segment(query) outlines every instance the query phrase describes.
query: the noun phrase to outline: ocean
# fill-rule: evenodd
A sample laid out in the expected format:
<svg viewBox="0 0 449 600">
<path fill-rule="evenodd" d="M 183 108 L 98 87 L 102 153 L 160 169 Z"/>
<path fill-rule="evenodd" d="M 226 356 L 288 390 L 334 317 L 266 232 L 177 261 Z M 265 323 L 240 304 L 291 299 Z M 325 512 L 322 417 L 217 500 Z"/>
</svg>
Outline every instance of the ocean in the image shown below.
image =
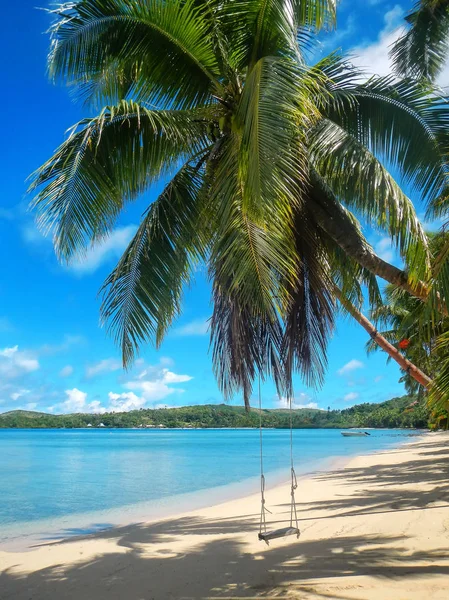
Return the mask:
<svg viewBox="0 0 449 600">
<path fill-rule="evenodd" d="M 40 539 L 49 539 L 97 530 L 124 523 L 158 518 L 258 491 L 260 462 L 259 430 L 245 429 L 172 430 L 89 429 L 77 430 L 0 430 L 0 541 L 5 542 L 29 536 Z M 317 430 L 305 429 L 293 431 L 295 465 L 298 476 L 325 468 L 333 460 L 353 455 L 371 453 L 402 443 L 417 433 L 406 430 L 370 430 L 370 436 L 346 438 L 337 430 Z M 270 487 L 287 480 L 289 476 L 290 435 L 288 430 L 267 429 L 263 431 L 264 459 L 268 496 Z"/>
</svg>

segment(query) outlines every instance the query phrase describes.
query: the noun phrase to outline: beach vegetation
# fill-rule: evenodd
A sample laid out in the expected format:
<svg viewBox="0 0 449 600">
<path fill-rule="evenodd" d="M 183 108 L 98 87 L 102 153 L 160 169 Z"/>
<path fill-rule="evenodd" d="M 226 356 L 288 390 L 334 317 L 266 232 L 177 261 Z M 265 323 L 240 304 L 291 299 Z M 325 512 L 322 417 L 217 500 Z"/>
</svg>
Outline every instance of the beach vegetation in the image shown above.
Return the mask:
<svg viewBox="0 0 449 600">
<path fill-rule="evenodd" d="M 254 408 L 248 411 L 241 407 L 224 404 L 218 405 L 206 405 L 188 406 L 177 408 L 141 409 L 128 412 L 115 412 L 100 414 L 68 414 L 56 415 L 23 411 L 14 411 L 0 415 L 0 427 L 19 428 L 84 428 L 90 424 L 94 427 L 135 428 L 173 428 L 250 427 L 257 428 L 259 424 L 259 410 Z M 429 411 L 424 402 L 415 396 L 407 395 L 377 404 L 365 403 L 342 410 L 303 408 L 293 410 L 292 423 L 294 428 L 392 427 L 426 428 L 429 420 Z M 290 428 L 289 411 L 285 409 L 264 409 L 262 413 L 262 426 L 266 428 Z"/>
</svg>

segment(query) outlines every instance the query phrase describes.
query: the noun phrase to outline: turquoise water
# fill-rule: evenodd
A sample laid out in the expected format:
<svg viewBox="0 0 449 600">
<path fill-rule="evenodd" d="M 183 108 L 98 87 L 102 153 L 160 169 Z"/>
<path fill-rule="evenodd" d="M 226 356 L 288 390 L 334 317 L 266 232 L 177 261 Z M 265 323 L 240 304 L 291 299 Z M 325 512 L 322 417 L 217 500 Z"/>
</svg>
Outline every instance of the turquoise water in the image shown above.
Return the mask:
<svg viewBox="0 0 449 600">
<path fill-rule="evenodd" d="M 83 522 L 85 526 L 106 526 L 124 519 L 126 510 L 131 515 L 143 514 L 149 519 L 165 508 L 179 511 L 185 508 L 181 500 L 188 498 L 192 504 L 195 493 L 203 492 L 202 504 L 213 502 L 213 489 L 221 491 L 230 484 L 246 485 L 245 492 L 258 491 L 256 479 L 259 472 L 259 431 L 253 430 L 0 430 L 0 540 L 10 539 L 13 535 L 62 528 L 76 532 L 75 523 Z M 294 430 L 294 451 L 298 475 L 316 469 L 327 459 L 377 451 L 407 440 L 412 432 L 400 430 L 377 430 L 363 438 L 344 438 L 338 430 Z M 287 479 L 289 472 L 289 430 L 264 430 L 264 469 L 272 474 L 268 485 Z M 235 492 L 243 493 L 243 488 L 235 487 Z"/>
</svg>

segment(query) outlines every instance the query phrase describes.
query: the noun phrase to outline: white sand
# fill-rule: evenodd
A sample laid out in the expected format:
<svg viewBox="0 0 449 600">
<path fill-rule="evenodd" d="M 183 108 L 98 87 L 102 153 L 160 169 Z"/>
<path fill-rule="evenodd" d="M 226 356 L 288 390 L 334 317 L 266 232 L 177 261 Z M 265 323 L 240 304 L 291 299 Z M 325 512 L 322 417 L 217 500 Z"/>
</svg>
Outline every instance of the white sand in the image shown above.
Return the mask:
<svg viewBox="0 0 449 600">
<path fill-rule="evenodd" d="M 258 539 L 259 496 L 252 496 L 182 515 L 170 520 L 129 526 L 55 543 L 47 543 L 22 552 L 0 552 L 0 600 L 181 600 L 227 598 L 276 598 L 360 600 L 449 600 L 449 434 L 426 434 L 417 441 L 394 450 L 352 459 L 344 468 L 316 475 L 300 482 L 298 494 L 301 537 L 276 540 L 268 547 Z M 283 486 L 267 492 L 267 504 L 273 511 L 272 519 L 276 526 L 285 525 L 288 518 L 289 488 Z"/>
</svg>

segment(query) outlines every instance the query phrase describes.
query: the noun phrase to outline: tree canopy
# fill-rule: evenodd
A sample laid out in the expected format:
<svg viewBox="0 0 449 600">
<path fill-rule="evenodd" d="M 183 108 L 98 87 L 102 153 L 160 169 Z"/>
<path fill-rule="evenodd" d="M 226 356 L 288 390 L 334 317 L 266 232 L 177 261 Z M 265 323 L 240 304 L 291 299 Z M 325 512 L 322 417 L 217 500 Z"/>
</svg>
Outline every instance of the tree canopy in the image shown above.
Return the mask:
<svg viewBox="0 0 449 600">
<path fill-rule="evenodd" d="M 425 200 L 447 197 L 448 104 L 430 84 L 378 76 L 368 81 L 340 55 L 332 54 L 311 67 L 305 60 L 305 50 L 319 29 L 335 27 L 334 0 L 242 0 L 223 2 L 192 0 L 82 0 L 55 8 L 48 67 L 50 78 L 69 84 L 97 116 L 78 122 L 52 157 L 34 173 L 32 189 L 38 191 L 33 202 L 41 228 L 52 233 L 57 255 L 68 261 L 109 234 L 127 203 L 141 196 L 160 180 L 169 180 L 161 195 L 146 209 L 136 235 L 103 287 L 102 318 L 121 348 L 125 367 L 133 361 L 141 345 L 151 340 L 159 345 L 182 307 L 183 292 L 200 262 L 206 263 L 212 285 L 213 314 L 211 321 L 212 358 L 217 380 L 226 399 L 241 391 L 247 406 L 256 375 L 273 376 L 280 394 L 291 394 L 292 374 L 297 370 L 308 385 L 320 385 L 326 369 L 326 347 L 335 323 L 335 282 L 346 296 L 361 306 L 365 284 L 372 304 L 381 299 L 376 274 L 425 300 L 429 294 L 430 260 L 427 241 L 412 203 L 388 170 L 393 167 L 410 189 Z M 404 271 L 378 258 L 362 233 L 359 219 L 391 236 L 406 264 Z"/>
</svg>

